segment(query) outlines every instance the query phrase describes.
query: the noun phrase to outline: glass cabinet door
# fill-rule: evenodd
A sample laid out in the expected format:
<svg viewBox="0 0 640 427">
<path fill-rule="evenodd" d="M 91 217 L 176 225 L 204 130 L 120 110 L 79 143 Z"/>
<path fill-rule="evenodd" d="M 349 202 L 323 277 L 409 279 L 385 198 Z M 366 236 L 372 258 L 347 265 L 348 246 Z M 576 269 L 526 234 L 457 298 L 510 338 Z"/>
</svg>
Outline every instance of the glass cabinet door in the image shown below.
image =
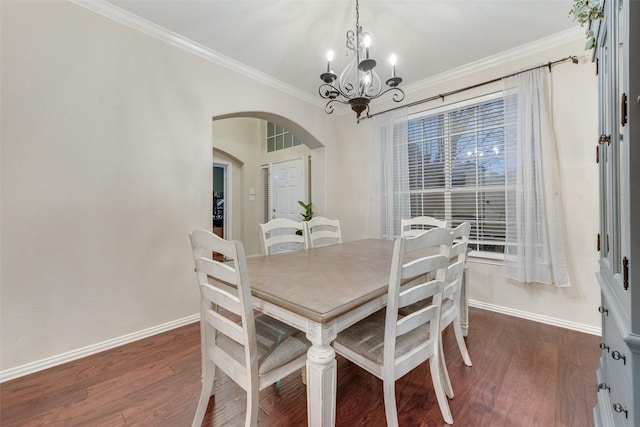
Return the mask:
<svg viewBox="0 0 640 427">
<path fill-rule="evenodd" d="M 598 61 L 599 95 L 599 126 L 600 136 L 598 145 L 600 180 L 600 213 L 601 217 L 600 242 L 601 271 L 611 284 L 617 294 L 624 292 L 623 275 L 623 262 L 628 244 L 628 218 L 623 217 L 628 210 L 628 184 L 626 180 L 628 164 L 628 148 L 625 139 L 625 113 L 622 102 L 627 85 L 625 44 L 627 27 L 627 7 L 622 0 L 606 0 L 603 5 L 605 16 L 600 24 L 596 55 Z"/>
</svg>

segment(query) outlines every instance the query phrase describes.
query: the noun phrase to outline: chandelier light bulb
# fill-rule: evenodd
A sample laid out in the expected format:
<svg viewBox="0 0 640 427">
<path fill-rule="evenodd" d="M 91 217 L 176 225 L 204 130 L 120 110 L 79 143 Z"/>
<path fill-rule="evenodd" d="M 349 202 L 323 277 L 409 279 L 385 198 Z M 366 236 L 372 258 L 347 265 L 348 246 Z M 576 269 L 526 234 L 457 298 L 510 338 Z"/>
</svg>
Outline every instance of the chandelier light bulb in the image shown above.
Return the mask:
<svg viewBox="0 0 640 427">
<path fill-rule="evenodd" d="M 397 60 L 397 58 L 395 54 L 392 54 L 390 57 L 390 63 L 392 67 L 392 70 L 391 77 L 394 78 L 396 74 L 396 70 L 395 67 Z"/>
<path fill-rule="evenodd" d="M 369 55 L 371 43 L 371 38 L 369 34 L 364 34 L 363 41 L 365 48 L 365 58 L 368 59 L 369 59 Z"/>
<path fill-rule="evenodd" d="M 330 73 L 331 71 L 331 61 L 333 60 L 334 54 L 333 50 L 329 50 L 327 54 L 327 61 L 328 59 L 327 68 L 327 73 Z"/>
<path fill-rule="evenodd" d="M 327 54 L 327 59 L 330 63 L 334 58 L 334 54 L 333 50 L 329 50 Z"/>
</svg>

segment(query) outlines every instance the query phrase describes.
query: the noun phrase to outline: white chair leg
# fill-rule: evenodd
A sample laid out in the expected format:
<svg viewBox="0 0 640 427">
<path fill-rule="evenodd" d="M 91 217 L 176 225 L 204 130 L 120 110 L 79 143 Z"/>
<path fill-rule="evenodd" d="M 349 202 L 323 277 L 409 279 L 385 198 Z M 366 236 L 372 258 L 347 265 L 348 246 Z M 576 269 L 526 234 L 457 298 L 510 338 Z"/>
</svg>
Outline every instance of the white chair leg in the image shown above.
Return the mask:
<svg viewBox="0 0 640 427">
<path fill-rule="evenodd" d="M 392 376 L 391 379 L 383 381 L 383 391 L 384 397 L 385 411 L 387 422 L 387 427 L 398 427 L 398 420 L 396 403 L 395 392 L 395 381 Z"/>
<path fill-rule="evenodd" d="M 259 389 L 257 385 L 254 387 L 250 387 L 247 391 L 247 411 L 245 419 L 245 427 L 254 427 L 257 425 L 257 421 L 259 408 Z"/>
<path fill-rule="evenodd" d="M 449 407 L 447 398 L 443 388 L 441 375 L 440 374 L 440 361 L 435 357 L 431 357 L 429 361 L 431 374 L 434 388 L 439 406 L 444 420 L 447 424 L 452 425 L 453 423 L 453 418 Z"/>
<path fill-rule="evenodd" d="M 204 418 L 210 397 L 214 394 L 214 383 L 215 365 L 210 362 L 206 362 L 203 368 L 202 388 L 200 397 L 194 418 L 192 423 L 192 427 L 200 427 Z"/>
<path fill-rule="evenodd" d="M 450 399 L 454 398 L 454 394 L 447 368 L 442 345 L 442 339 L 439 344 L 441 344 L 439 349 L 440 353 L 440 372 L 442 383 L 446 396 Z"/>
<path fill-rule="evenodd" d="M 453 321 L 454 332 L 458 346 L 464 362 L 466 366 L 473 366 L 465 343 L 459 317 Z"/>
</svg>

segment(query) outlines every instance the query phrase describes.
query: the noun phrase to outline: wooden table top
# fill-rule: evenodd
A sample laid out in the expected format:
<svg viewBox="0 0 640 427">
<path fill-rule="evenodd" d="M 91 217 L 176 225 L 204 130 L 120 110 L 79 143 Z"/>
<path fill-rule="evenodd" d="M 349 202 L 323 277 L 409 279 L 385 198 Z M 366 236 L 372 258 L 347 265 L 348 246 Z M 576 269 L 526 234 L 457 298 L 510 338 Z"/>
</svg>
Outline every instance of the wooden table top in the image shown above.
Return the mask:
<svg viewBox="0 0 640 427">
<path fill-rule="evenodd" d="M 322 323 L 332 320 L 386 293 L 388 286 L 394 241 L 369 239 L 322 247 L 251 258 L 247 259 L 248 276 L 254 296 L 281 307 L 314 321 Z"/>
</svg>

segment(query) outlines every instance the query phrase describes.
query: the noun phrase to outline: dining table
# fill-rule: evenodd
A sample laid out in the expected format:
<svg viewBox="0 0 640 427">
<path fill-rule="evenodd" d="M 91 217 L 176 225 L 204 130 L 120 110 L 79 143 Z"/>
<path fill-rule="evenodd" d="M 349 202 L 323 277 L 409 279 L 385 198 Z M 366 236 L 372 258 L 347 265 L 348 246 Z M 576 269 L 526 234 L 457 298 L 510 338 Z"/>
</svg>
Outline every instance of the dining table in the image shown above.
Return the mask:
<svg viewBox="0 0 640 427">
<path fill-rule="evenodd" d="M 394 240 L 365 239 L 321 247 L 247 258 L 248 276 L 255 308 L 306 333 L 311 345 L 307 353 L 306 373 L 308 426 L 329 427 L 335 425 L 337 368 L 335 352 L 331 345 L 338 333 L 371 314 L 383 308 L 386 304 Z M 467 275 L 465 271 L 462 287 L 461 320 L 464 335 L 469 331 L 466 290 Z"/>
</svg>

